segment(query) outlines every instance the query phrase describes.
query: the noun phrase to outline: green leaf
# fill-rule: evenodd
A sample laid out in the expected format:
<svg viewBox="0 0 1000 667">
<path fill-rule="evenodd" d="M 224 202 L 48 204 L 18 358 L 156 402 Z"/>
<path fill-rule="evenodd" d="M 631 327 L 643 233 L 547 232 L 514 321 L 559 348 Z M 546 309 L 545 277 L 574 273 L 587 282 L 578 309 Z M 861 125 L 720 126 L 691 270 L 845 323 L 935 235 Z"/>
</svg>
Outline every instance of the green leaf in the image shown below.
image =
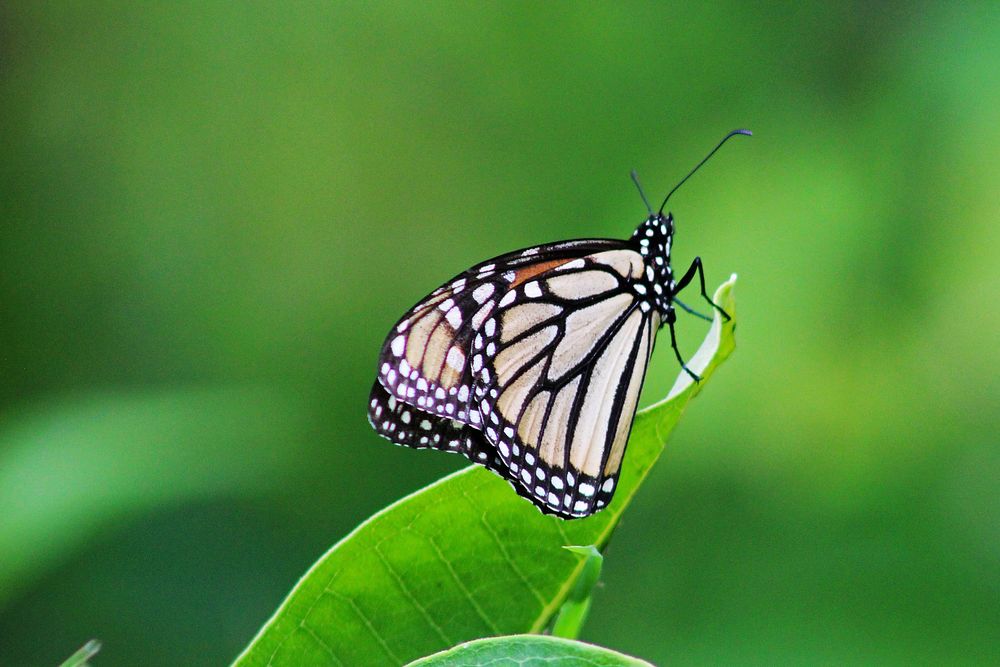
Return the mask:
<svg viewBox="0 0 1000 667">
<path fill-rule="evenodd" d="M 577 641 L 555 637 L 536 635 L 516 635 L 471 641 L 410 663 L 407 667 L 475 667 L 479 666 L 500 667 L 576 667 L 582 664 L 592 667 L 651 667 L 650 663 L 608 649 Z"/>
<path fill-rule="evenodd" d="M 734 319 L 723 323 L 718 313 L 689 367 L 703 378 L 697 386 L 683 371 L 666 399 L 637 414 L 615 498 L 605 510 L 585 519 L 567 521 L 543 514 L 514 492 L 504 480 L 476 465 L 459 471 L 399 501 L 370 518 L 332 548 L 306 574 L 236 662 L 240 665 L 296 665 L 301 664 L 398 665 L 478 637 L 543 632 L 573 590 L 588 561 L 561 547 L 588 543 L 603 549 L 622 514 L 664 448 L 664 444 L 688 404 L 734 347 L 735 304 L 732 291 L 735 275 L 718 289 L 714 298 Z"/>
<path fill-rule="evenodd" d="M 82 647 L 75 652 L 60 665 L 60 667 L 87 667 L 90 665 L 89 660 L 98 653 L 101 647 L 101 643 L 96 640 L 90 640 Z"/>
<path fill-rule="evenodd" d="M 603 563 L 603 556 L 595 546 L 568 546 L 564 548 L 583 557 L 585 561 L 583 569 L 553 622 L 551 632 L 554 636 L 573 639 L 577 638 L 588 615 L 591 603 L 591 593 L 599 579 Z"/>
</svg>

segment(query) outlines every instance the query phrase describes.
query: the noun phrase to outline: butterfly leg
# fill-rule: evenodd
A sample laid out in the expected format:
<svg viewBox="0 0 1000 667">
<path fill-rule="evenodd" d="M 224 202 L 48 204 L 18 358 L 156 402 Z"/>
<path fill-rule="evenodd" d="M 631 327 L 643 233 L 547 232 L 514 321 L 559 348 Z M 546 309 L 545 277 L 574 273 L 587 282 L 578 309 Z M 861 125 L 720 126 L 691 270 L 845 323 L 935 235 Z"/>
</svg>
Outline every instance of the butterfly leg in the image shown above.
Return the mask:
<svg viewBox="0 0 1000 667">
<path fill-rule="evenodd" d="M 677 283 L 672 291 L 674 296 L 684 289 L 691 281 L 696 273 L 699 278 L 701 294 L 706 301 L 724 317 L 727 322 L 731 319 L 730 315 L 713 301 L 708 295 L 706 289 L 704 273 L 702 263 L 700 257 L 695 257 L 690 267 Z"/>
<path fill-rule="evenodd" d="M 701 377 L 689 369 L 682 357 L 676 342 L 674 323 L 674 311 L 669 309 L 668 314 L 667 322 L 670 332 L 671 342 L 671 346 L 679 363 L 684 371 L 696 382 L 701 382 Z"/>
<path fill-rule="evenodd" d="M 712 321 L 712 318 L 697 311 L 686 305 L 686 304 L 673 297 L 672 302 L 677 305 L 690 314 L 710 322 Z"/>
</svg>

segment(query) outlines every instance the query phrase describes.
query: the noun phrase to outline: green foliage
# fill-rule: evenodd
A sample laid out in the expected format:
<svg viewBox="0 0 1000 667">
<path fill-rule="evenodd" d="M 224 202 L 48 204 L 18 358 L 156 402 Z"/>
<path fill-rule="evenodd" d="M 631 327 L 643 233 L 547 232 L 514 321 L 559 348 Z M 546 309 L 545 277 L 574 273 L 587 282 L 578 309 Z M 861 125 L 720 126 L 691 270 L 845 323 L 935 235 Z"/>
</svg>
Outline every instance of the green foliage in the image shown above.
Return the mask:
<svg viewBox="0 0 1000 667">
<path fill-rule="evenodd" d="M 734 276 L 717 290 L 714 299 L 734 318 L 724 323 L 717 313 L 703 343 L 688 365 L 703 378 L 697 385 L 682 371 L 669 397 L 636 416 L 616 495 L 605 510 L 585 519 L 567 521 L 543 514 L 513 492 L 504 480 L 476 465 L 445 478 L 386 508 L 358 527 L 313 566 L 235 664 L 243 666 L 316 664 L 323 662 L 354 665 L 396 665 L 479 637 L 542 632 L 568 600 L 583 604 L 596 577 L 595 559 L 563 548 L 589 544 L 603 549 L 690 401 L 733 350 L 735 325 Z M 562 629 L 572 633 L 582 620 L 580 611 L 571 612 Z"/>
<path fill-rule="evenodd" d="M 79 398 L 11 419 L 0 432 L 0 555 L 0 604 L 30 582 L 37 573 L 91 535 L 100 525 L 156 508 L 220 494 L 241 495 L 247 487 L 257 490 L 278 484 L 293 468 L 292 460 L 276 456 L 275 441 L 292 451 L 301 446 L 306 416 L 300 405 L 281 392 L 237 385 L 233 387 L 122 394 L 110 392 Z M 44 477 L 31 476 L 33 470 L 46 470 Z"/>
<path fill-rule="evenodd" d="M 0 14 L 0 571 L 0 665 L 56 665 L 90 636 L 103 640 L 100 665 L 215 666 L 232 660 L 324 549 L 383 506 L 461 467 L 461 459 L 386 446 L 363 417 L 379 344 L 403 310 L 460 270 L 499 253 L 561 238 L 626 237 L 646 213 L 627 175 L 635 167 L 654 203 L 729 129 L 749 126 L 756 138 L 728 146 L 673 196 L 675 270 L 701 255 L 712 285 L 739 268 L 740 351 L 672 435 L 671 446 L 615 531 L 583 636 L 659 664 L 995 664 L 1000 622 L 1000 405 L 1000 310 L 997 303 L 1000 7 L 995 2 L 599 3 L 340 2 L 236 3 L 230 0 L 154 3 L 111 2 L 5 2 Z M 662 334 L 643 391 L 642 405 L 667 394 L 677 370 Z M 677 341 L 687 358 L 704 335 L 705 323 L 681 314 Z M 261 387 L 257 400 L 225 399 L 233 387 Z"/>
<path fill-rule="evenodd" d="M 599 579 L 603 563 L 603 556 L 597 546 L 567 546 L 563 548 L 580 556 L 584 559 L 583 567 L 566 599 L 552 623 L 551 634 L 558 637 L 573 639 L 578 637 L 586 620 L 590 608 L 592 597 L 592 592 Z"/>
<path fill-rule="evenodd" d="M 518 635 L 475 640 L 410 663 L 406 667 L 578 667 L 583 664 L 592 667 L 652 667 L 650 663 L 593 645 L 556 637 L 533 635 Z"/>
<path fill-rule="evenodd" d="M 60 667 L 89 667 L 90 663 L 89 660 L 100 651 L 101 645 L 99 641 L 95 640 L 90 640 L 60 665 Z"/>
</svg>

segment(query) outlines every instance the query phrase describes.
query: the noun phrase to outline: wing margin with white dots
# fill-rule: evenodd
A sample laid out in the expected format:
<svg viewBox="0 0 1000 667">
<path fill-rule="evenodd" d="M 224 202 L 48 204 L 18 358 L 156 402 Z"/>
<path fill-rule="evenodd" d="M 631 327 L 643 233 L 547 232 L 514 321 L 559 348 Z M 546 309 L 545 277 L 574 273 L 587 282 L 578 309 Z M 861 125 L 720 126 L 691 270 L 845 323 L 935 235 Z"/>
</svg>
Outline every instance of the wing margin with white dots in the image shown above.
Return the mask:
<svg viewBox="0 0 1000 667">
<path fill-rule="evenodd" d="M 419 449 L 431 448 L 462 455 L 474 462 L 482 465 L 497 472 L 503 465 L 494 448 L 482 438 L 481 432 L 468 424 L 426 412 L 399 399 L 388 392 L 377 380 L 373 385 L 369 399 L 368 419 L 377 434 L 398 445 Z"/>
</svg>

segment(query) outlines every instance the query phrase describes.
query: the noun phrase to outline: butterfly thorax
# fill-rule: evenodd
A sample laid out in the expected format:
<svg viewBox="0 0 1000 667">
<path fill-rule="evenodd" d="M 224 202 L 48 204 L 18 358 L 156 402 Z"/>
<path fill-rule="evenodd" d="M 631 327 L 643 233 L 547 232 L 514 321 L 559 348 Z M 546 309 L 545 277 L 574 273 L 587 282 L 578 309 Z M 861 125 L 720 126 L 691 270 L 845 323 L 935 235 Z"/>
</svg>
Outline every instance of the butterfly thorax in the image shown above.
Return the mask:
<svg viewBox="0 0 1000 667">
<path fill-rule="evenodd" d="M 674 312 L 672 301 L 674 283 L 670 259 L 671 242 L 674 230 L 672 215 L 655 214 L 649 217 L 636 229 L 630 240 L 642 256 L 646 265 L 645 282 L 649 290 L 648 295 L 650 303 L 660 312 L 662 324 L 673 320 Z"/>
</svg>

